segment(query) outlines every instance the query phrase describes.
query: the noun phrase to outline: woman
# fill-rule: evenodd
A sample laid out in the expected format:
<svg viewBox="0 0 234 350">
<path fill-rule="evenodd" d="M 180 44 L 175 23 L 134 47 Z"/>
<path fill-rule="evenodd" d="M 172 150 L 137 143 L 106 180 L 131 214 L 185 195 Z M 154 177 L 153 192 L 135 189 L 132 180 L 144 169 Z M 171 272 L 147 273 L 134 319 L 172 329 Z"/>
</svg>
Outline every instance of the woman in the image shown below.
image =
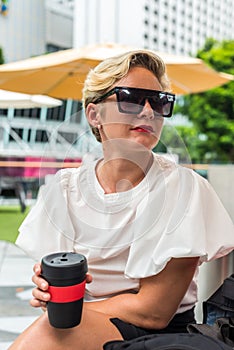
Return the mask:
<svg viewBox="0 0 234 350">
<path fill-rule="evenodd" d="M 169 92 L 169 85 L 163 61 L 151 51 L 137 50 L 106 60 L 89 73 L 84 86 L 83 99 L 87 119 L 98 141 L 102 142 L 103 158 L 85 162 L 77 169 L 66 169 L 58 172 L 52 181 L 41 189 L 37 203 L 23 223 L 16 243 L 36 260 L 49 253 L 59 251 L 75 251 L 85 255 L 88 261 L 89 271 L 82 321 L 80 325 L 68 330 L 58 330 L 50 326 L 46 312 L 17 339 L 10 349 L 51 349 L 56 350 L 68 348 L 100 350 L 107 341 L 121 339 L 130 339 L 146 334 L 162 332 L 185 332 L 187 323 L 195 321 L 193 311 L 197 298 L 196 276 L 198 265 L 203 261 L 220 257 L 233 250 L 233 224 L 207 181 L 192 171 L 178 166 L 151 152 L 159 140 L 164 118 L 171 117 L 175 96 Z M 32 306 L 44 308 L 51 295 L 47 292 L 48 283 L 40 277 L 40 264 L 35 264 L 33 280 L 37 287 L 33 292 Z"/>
</svg>

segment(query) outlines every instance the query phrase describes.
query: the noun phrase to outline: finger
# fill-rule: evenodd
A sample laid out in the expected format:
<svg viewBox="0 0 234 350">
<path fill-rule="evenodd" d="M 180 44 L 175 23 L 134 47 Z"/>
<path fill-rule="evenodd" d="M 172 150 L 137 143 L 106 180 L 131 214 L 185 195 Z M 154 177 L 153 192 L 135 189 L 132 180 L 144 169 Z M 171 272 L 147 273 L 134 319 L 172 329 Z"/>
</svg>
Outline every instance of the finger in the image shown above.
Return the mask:
<svg viewBox="0 0 234 350">
<path fill-rule="evenodd" d="M 49 287 L 49 285 L 47 281 L 41 277 L 36 275 L 33 275 L 32 280 L 33 283 L 39 288 L 44 291 L 46 291 Z"/>
<path fill-rule="evenodd" d="M 41 301 L 36 299 L 32 299 L 30 300 L 30 304 L 32 307 L 36 307 L 36 308 L 40 307 L 45 311 L 47 307 L 47 303 Z"/>
<path fill-rule="evenodd" d="M 37 300 L 39 300 L 41 302 L 48 302 L 50 299 L 50 293 L 39 290 L 41 289 L 35 288 L 34 288 L 32 292 L 33 297 Z"/>
<path fill-rule="evenodd" d="M 89 273 L 87 273 L 86 276 L 86 283 L 91 283 L 92 281 L 92 275 Z"/>
<path fill-rule="evenodd" d="M 42 264 L 38 263 L 34 265 L 33 270 L 35 274 L 39 276 L 40 275 L 42 271 L 41 270 L 41 265 Z"/>
</svg>

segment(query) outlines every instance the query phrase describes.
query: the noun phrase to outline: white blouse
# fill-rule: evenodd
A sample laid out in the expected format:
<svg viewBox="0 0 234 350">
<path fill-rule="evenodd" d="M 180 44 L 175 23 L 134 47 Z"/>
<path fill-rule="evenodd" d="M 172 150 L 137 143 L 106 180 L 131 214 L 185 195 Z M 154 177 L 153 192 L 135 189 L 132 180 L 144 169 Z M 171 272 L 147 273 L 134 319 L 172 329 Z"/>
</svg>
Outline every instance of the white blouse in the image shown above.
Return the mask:
<svg viewBox="0 0 234 350">
<path fill-rule="evenodd" d="M 234 225 L 216 194 L 207 181 L 192 170 L 179 166 L 154 153 L 154 162 L 144 179 L 135 187 L 125 192 L 105 194 L 96 177 L 95 172 L 96 161 L 85 161 L 79 168 L 59 170 L 48 184 L 41 186 L 37 202 L 21 225 L 16 243 L 20 247 L 29 255 L 37 260 L 50 253 L 60 251 L 74 251 L 85 255 L 88 261 L 89 271 L 93 277 L 93 282 L 86 285 L 86 300 L 98 300 L 127 291 L 136 292 L 139 287 L 139 279 L 157 274 L 162 270 L 171 258 L 190 257 L 200 257 L 200 263 L 220 257 L 234 250 Z M 197 300 L 196 274 L 177 312 L 182 312 L 191 308 Z"/>
</svg>

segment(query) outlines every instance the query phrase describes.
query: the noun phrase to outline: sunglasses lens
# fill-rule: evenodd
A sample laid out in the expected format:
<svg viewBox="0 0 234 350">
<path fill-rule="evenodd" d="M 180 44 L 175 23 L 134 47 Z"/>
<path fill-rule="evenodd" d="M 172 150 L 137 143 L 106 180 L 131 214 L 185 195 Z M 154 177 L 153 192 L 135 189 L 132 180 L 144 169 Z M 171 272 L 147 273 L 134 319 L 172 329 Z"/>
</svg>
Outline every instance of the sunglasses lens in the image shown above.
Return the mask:
<svg viewBox="0 0 234 350">
<path fill-rule="evenodd" d="M 149 98 L 149 100 L 151 107 L 155 112 L 158 115 L 162 116 L 167 117 L 171 115 L 172 106 L 172 102 L 168 101 L 168 99 L 166 95 L 165 94 L 162 98 L 162 93 L 159 94 L 161 95 L 160 97 L 158 96 Z"/>
<path fill-rule="evenodd" d="M 141 102 L 142 98 L 138 93 L 139 92 L 134 91 L 134 92 L 129 89 L 125 88 L 122 89 L 118 91 L 118 98 L 119 108 L 121 112 L 133 114 L 137 114 L 141 112 L 142 108 Z"/>
<path fill-rule="evenodd" d="M 174 95 L 167 94 L 163 92 L 157 91 L 151 91 L 143 89 L 131 88 L 119 88 L 117 92 L 117 98 L 119 111 L 122 113 L 131 114 L 138 114 L 142 111 L 147 100 L 150 104 L 155 113 L 155 115 L 159 116 L 170 117 L 172 113 L 173 106 L 174 100 Z"/>
</svg>

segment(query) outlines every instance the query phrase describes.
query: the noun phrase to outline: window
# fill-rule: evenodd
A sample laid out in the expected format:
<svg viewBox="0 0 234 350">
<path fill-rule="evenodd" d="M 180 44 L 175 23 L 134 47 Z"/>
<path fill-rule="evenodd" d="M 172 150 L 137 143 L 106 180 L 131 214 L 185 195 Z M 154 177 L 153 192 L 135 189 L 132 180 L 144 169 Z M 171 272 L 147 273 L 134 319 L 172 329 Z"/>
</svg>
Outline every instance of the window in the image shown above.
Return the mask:
<svg viewBox="0 0 234 350">
<path fill-rule="evenodd" d="M 79 101 L 74 100 L 72 104 L 71 115 L 70 121 L 74 123 L 80 123 L 81 119 L 82 103 Z"/>
<path fill-rule="evenodd" d="M 5 116 L 3 117 L 7 116 L 8 112 L 8 110 L 6 109 L 0 109 L 0 117 Z"/>
<path fill-rule="evenodd" d="M 50 107 L 47 111 L 47 120 L 64 121 L 65 114 L 67 102 L 68 101 L 64 100 L 62 105 L 57 107 L 51 108 Z"/>
<path fill-rule="evenodd" d="M 41 108 L 30 108 L 28 109 L 15 109 L 14 112 L 14 116 L 16 117 L 27 118 L 36 119 L 40 119 Z"/>
<path fill-rule="evenodd" d="M 44 143 L 48 142 L 49 139 L 46 131 L 44 130 L 38 130 L 37 129 L 36 134 L 35 142 L 40 142 Z"/>
<path fill-rule="evenodd" d="M 12 128 L 13 133 L 14 131 L 22 140 L 23 133 L 23 129 L 19 128 Z M 13 138 L 11 134 L 10 136 L 10 141 L 15 141 L 14 136 Z"/>
<path fill-rule="evenodd" d="M 59 132 L 59 133 L 65 140 L 71 144 L 75 144 L 77 140 L 78 136 L 77 133 L 65 132 Z"/>
</svg>

